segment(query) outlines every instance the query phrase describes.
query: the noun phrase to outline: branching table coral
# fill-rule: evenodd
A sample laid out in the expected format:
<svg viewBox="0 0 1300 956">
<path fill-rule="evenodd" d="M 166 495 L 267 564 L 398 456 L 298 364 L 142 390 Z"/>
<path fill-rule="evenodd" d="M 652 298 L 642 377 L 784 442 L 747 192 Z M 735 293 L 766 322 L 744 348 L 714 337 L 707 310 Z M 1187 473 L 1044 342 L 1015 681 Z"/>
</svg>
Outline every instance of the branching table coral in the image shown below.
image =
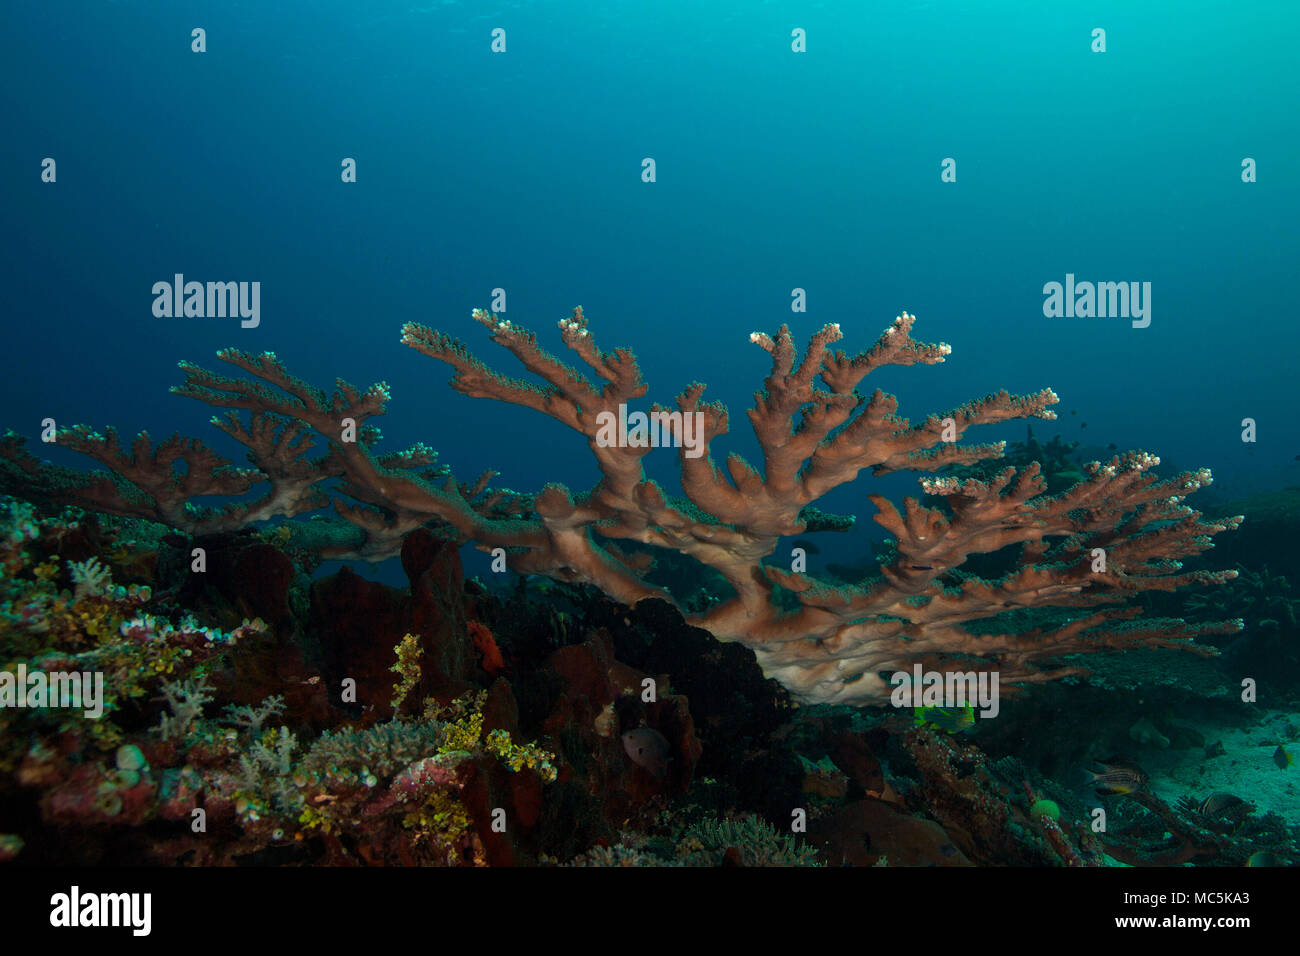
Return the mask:
<svg viewBox="0 0 1300 956">
<path fill-rule="evenodd" d="M 877 367 L 941 364 L 952 350 L 912 339 L 914 316 L 900 315 L 871 348 L 852 356 L 829 347 L 843 337 L 838 324 L 822 327 L 799 357 L 788 329 L 750 335 L 773 363 L 749 416 L 764 458 L 761 470 L 735 453 L 715 461 L 711 444 L 730 429 L 726 406 L 702 401 L 705 386 L 694 382 L 677 395 L 675 412 L 655 403 L 647 415 L 677 444 L 685 500 L 671 497 L 645 475 L 641 460 L 658 445 L 639 433 L 610 432 L 649 391 L 632 352 L 599 349 L 580 307 L 558 324 L 564 344 L 594 372 L 597 384 L 544 350 L 531 332 L 479 309 L 473 315 L 539 382 L 515 380 L 487 367 L 457 339 L 414 323 L 403 327 L 402 343 L 453 367 L 452 387 L 467 395 L 521 405 L 559 421 L 584 436 L 602 477 L 584 494 L 550 483 L 532 498 L 488 487 L 494 472 L 465 485 L 452 478 L 423 444 L 398 454 L 377 455 L 378 430 L 365 422 L 384 412 L 390 391 L 382 382 L 362 392 L 340 380 L 332 396 L 290 376 L 275 355 L 225 350 L 218 357 L 250 376 L 232 379 L 184 362 L 186 381 L 174 391 L 232 412 L 212 422 L 248 447 L 253 469 L 236 468 L 196 441 L 176 437 L 154 448 L 143 433 L 127 453 L 111 431 L 103 436 L 81 426 L 59 432 L 59 442 L 96 458 L 115 474 L 79 481 L 58 469 L 67 500 L 111 512 L 152 518 L 192 534 L 233 529 L 273 517 L 298 515 L 331 504 L 360 534 L 326 556 L 388 557 L 406 533 L 424 525 L 485 550 L 503 549 L 512 570 L 592 585 L 623 603 L 673 596 L 648 581 L 649 556 L 618 547 L 620 541 L 677 551 L 719 572 L 735 593 L 687 620 L 723 639 L 752 648 L 764 670 L 805 702 L 882 703 L 890 696 L 887 674 L 921 664 L 928 670 L 996 668 L 1005 687 L 1080 673 L 1078 666 L 1043 664 L 1092 650 L 1161 645 L 1212 654 L 1195 636 L 1237 629 L 1240 623 L 1190 625 L 1178 619 L 1141 620 L 1124 603 L 1133 593 L 1224 581 L 1236 572 L 1183 572 L 1178 559 L 1200 553 L 1241 518 L 1208 524 L 1182 500 L 1211 479 L 1205 469 L 1159 481 L 1150 471 L 1159 459 L 1138 451 L 1088 466 L 1087 478 L 1058 495 L 1048 495 L 1038 466 L 1005 469 L 987 480 L 929 477 L 920 486 L 938 507 L 907 497 L 901 509 L 878 494 L 868 495 L 898 546 L 878 575 L 851 587 L 765 564 L 783 537 L 804 534 L 822 516 L 814 502 L 868 469 L 876 476 L 907 470 L 931 472 L 1000 457 L 1005 443 L 961 444 L 966 429 L 1029 417 L 1053 419 L 1051 389 L 1020 397 L 1003 391 L 914 423 L 897 415 L 897 399 L 879 390 L 865 396 L 857 388 Z M 1061 625 L 1018 632 L 967 628 L 1016 608 L 1081 609 Z M 987 554 L 1019 546 L 1018 567 L 990 581 L 957 570 L 971 554 Z M 214 510 L 194 508 L 192 496 L 248 494 L 259 483 L 270 487 L 261 497 Z M 41 471 L 11 437 L 0 448 L 11 472 L 33 476 Z M 325 455 L 308 459 L 313 436 L 326 441 Z"/>
</svg>

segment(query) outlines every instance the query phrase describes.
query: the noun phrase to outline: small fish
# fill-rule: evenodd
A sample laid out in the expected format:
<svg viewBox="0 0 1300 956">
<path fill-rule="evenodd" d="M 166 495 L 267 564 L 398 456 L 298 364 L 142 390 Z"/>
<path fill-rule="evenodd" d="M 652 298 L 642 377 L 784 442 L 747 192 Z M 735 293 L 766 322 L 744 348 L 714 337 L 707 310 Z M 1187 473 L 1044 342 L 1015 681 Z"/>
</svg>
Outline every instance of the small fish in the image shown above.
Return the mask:
<svg viewBox="0 0 1300 956">
<path fill-rule="evenodd" d="M 1245 801 L 1231 793 L 1223 792 L 1214 792 L 1194 808 L 1196 813 L 1206 817 L 1213 818 L 1219 816 L 1229 809 L 1242 805 Z"/>
<path fill-rule="evenodd" d="M 975 707 L 969 704 L 963 707 L 922 707 L 913 709 L 914 722 L 919 725 L 927 725 L 950 734 L 960 733 L 971 729 L 975 722 Z"/>
<path fill-rule="evenodd" d="M 1138 766 L 1120 758 L 1113 757 L 1097 763 L 1101 769 L 1087 771 L 1089 783 L 1099 795 L 1112 794 L 1127 794 L 1146 790 L 1148 777 Z"/>
<path fill-rule="evenodd" d="M 1279 744 L 1273 755 L 1273 762 L 1281 769 L 1286 769 L 1294 763 L 1294 756 L 1283 746 Z"/>
<path fill-rule="evenodd" d="M 911 570 L 933 570 L 933 566 L 923 565 L 911 565 Z"/>
<path fill-rule="evenodd" d="M 1246 865 L 1248 867 L 1275 867 L 1283 865 L 1280 859 L 1273 851 L 1264 850 L 1253 853 L 1248 859 Z"/>
<path fill-rule="evenodd" d="M 621 739 L 626 753 L 637 765 L 642 767 L 658 779 L 665 775 L 670 757 L 671 746 L 665 737 L 654 728 L 644 727 L 623 734 Z"/>
</svg>

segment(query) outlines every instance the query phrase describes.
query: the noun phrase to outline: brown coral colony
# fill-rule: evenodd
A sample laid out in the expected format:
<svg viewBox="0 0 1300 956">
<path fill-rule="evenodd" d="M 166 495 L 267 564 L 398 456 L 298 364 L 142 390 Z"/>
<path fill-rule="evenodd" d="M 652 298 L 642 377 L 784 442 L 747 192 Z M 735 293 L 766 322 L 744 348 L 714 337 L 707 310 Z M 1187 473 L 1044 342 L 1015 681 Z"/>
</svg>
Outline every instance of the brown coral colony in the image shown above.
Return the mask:
<svg viewBox="0 0 1300 956">
<path fill-rule="evenodd" d="M 816 510 L 815 502 L 868 469 L 877 476 L 905 470 L 932 473 L 1001 457 L 1005 443 L 961 444 L 966 429 L 1024 418 L 1054 418 L 1051 389 L 1023 397 L 1000 392 L 914 423 L 898 415 L 894 396 L 857 388 L 878 367 L 942 364 L 951 349 L 913 340 L 914 316 L 901 314 L 870 348 L 852 356 L 829 347 L 843 337 L 838 324 L 822 327 L 799 357 L 788 328 L 750 338 L 772 356 L 772 367 L 749 415 L 763 458 L 761 470 L 734 453 L 715 461 L 711 443 L 730 429 L 726 406 L 701 401 L 705 386 L 691 383 L 676 399 L 676 413 L 656 404 L 639 420 L 663 425 L 664 443 L 619 430 L 632 418 L 627 409 L 649 391 L 632 352 L 598 348 L 580 307 L 558 324 L 564 343 L 595 373 L 596 383 L 539 347 L 534 333 L 480 310 L 473 315 L 539 382 L 513 380 L 486 366 L 458 340 L 418 324 L 405 325 L 402 343 L 453 367 L 452 387 L 468 396 L 497 399 L 544 413 L 585 436 L 602 478 L 584 494 L 550 483 L 533 497 L 490 488 L 493 471 L 465 484 L 450 476 L 427 446 L 381 455 L 370 419 L 384 413 L 390 392 L 382 382 L 362 392 L 340 380 L 331 396 L 292 377 L 274 355 L 225 350 L 218 357 L 250 376 L 232 379 L 184 362 L 185 382 L 174 391 L 230 412 L 211 421 L 248 448 L 253 468 L 236 468 L 198 441 L 176 437 L 154 446 L 143 432 L 127 451 L 111 429 L 101 435 L 81 426 L 60 430 L 58 442 L 94 458 L 114 474 L 82 476 L 58 468 L 62 500 L 101 511 L 156 520 L 190 535 L 229 531 L 269 519 L 301 515 L 333 504 L 346 530 L 313 544 L 320 557 L 378 560 L 398 554 L 404 537 L 418 527 L 489 552 L 501 548 L 512 571 L 590 584 L 624 604 L 673 596 L 648 580 L 646 554 L 620 549 L 619 541 L 681 552 L 722 575 L 734 594 L 686 618 L 721 639 L 752 648 L 764 671 L 802 701 L 877 705 L 889 699 L 888 674 L 922 664 L 929 670 L 996 668 L 1004 688 L 1080 673 L 1064 656 L 1138 646 L 1178 647 L 1210 654 L 1194 637 L 1239 629 L 1239 622 L 1194 626 L 1177 619 L 1143 619 L 1125 602 L 1137 593 L 1221 582 L 1236 572 L 1182 572 L 1179 559 L 1200 553 L 1240 518 L 1209 524 L 1182 500 L 1211 479 L 1206 470 L 1159 480 L 1150 472 L 1159 459 L 1139 451 L 1090 465 L 1085 480 L 1050 496 L 1037 465 L 1006 469 L 985 480 L 944 475 L 920 481 L 933 506 L 909 496 L 900 508 L 879 494 L 868 495 L 896 546 L 876 575 L 852 586 L 764 563 L 786 538 L 848 521 Z M 645 476 L 641 459 L 662 444 L 677 444 L 684 501 Z M 1004 633 L 995 619 L 1011 609 L 1064 608 L 1060 625 Z M 1013 569 L 992 580 L 959 569 L 971 557 L 1013 547 L 1021 549 Z M 23 472 L 46 472 L 10 438 L 3 451 Z M 191 498 L 246 495 L 219 509 L 197 508 Z"/>
</svg>

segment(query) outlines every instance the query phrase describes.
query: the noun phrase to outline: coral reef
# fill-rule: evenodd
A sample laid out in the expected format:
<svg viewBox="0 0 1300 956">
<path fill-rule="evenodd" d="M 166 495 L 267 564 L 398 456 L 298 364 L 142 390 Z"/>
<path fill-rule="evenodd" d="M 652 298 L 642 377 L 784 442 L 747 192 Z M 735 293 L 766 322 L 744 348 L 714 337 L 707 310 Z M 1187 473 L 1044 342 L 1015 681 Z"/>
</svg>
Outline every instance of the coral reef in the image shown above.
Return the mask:
<svg viewBox="0 0 1300 956">
<path fill-rule="evenodd" d="M 1216 748 L 1186 722 L 1207 703 L 1185 686 L 1144 684 L 1140 692 L 1061 681 L 1005 704 L 1000 720 L 947 727 L 887 710 L 822 705 L 798 708 L 739 645 L 719 644 L 662 600 L 624 608 L 598 591 L 531 578 L 495 593 L 461 576 L 458 552 L 422 529 L 409 533 L 402 549 L 409 582 L 403 590 L 366 582 L 346 570 L 310 583 L 285 540 L 229 542 L 232 558 L 252 553 L 257 567 L 276 567 L 265 547 L 295 567 L 261 597 L 288 616 L 277 626 L 238 618 L 215 589 L 196 591 L 184 566 L 142 560 L 156 540 L 147 529 L 70 510 L 43 516 L 20 502 L 0 501 L 0 671 L 100 670 L 106 678 L 102 719 L 55 707 L 0 708 L 0 863 L 334 864 L 509 865 L 570 862 L 582 866 L 1025 865 L 1283 865 L 1296 860 L 1299 829 L 1286 825 L 1288 772 L 1270 756 L 1300 733 L 1284 714 L 1263 722 L 1239 699 L 1217 699 L 1216 714 L 1244 729 Z M 1152 790 L 1096 797 L 1060 783 L 1080 761 L 1137 745 Z M 336 682 L 339 641 L 354 651 L 357 700 L 340 699 Z M 1250 768 L 1275 782 L 1236 794 L 1236 775 Z M 1062 712 L 1081 696 L 1086 718 L 1071 723 Z M 1105 834 L 1089 828 L 1099 805 L 1110 817 Z M 339 601 L 339 585 L 366 598 L 355 606 Z M 651 759 L 635 757 L 629 737 L 652 747 Z M 1213 668 L 1214 662 L 1185 655 L 1174 660 Z M 488 662 L 486 633 L 498 653 Z M 1028 747 L 1024 726 L 1039 728 Z"/>
</svg>

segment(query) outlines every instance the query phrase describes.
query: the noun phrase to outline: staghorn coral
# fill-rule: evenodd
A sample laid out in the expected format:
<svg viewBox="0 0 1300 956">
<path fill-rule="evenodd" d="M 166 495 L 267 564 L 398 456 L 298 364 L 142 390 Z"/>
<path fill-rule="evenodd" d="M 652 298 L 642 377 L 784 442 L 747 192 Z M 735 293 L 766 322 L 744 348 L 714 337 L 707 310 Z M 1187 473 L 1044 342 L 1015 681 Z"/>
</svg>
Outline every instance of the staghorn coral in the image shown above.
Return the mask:
<svg viewBox="0 0 1300 956">
<path fill-rule="evenodd" d="M 645 867 L 678 867 L 687 865 L 679 861 L 665 859 L 639 848 L 619 844 L 612 846 L 595 846 L 562 865 L 569 867 L 617 867 L 622 868 Z"/>
<path fill-rule="evenodd" d="M 855 584 L 830 583 L 763 563 L 784 537 L 845 525 L 813 503 L 868 469 L 876 476 L 907 470 L 934 472 L 1001 457 L 1006 444 L 959 444 L 966 429 L 1029 417 L 1054 419 L 1052 390 L 1016 397 L 1003 391 L 914 423 L 896 415 L 898 400 L 879 390 L 867 397 L 857 387 L 877 367 L 941 364 L 952 349 L 912 340 L 913 316 L 901 314 L 869 349 L 852 356 L 829 347 L 843 336 L 838 325 L 824 326 L 799 358 L 788 329 L 750 335 L 772 358 L 772 367 L 749 415 L 764 457 L 762 472 L 734 453 L 719 467 L 711 443 L 730 429 L 727 408 L 702 402 L 704 385 L 692 383 L 676 399 L 676 412 L 654 404 L 649 413 L 678 450 L 685 499 L 672 498 L 645 476 L 641 460 L 653 450 L 648 434 L 617 435 L 613 427 L 648 390 L 631 351 L 598 349 L 581 308 L 559 324 L 563 341 L 604 383 L 598 386 L 542 349 L 531 332 L 479 309 L 473 316 L 542 383 L 530 385 L 489 369 L 454 338 L 413 323 L 403 327 L 403 343 L 454 368 L 453 389 L 526 407 L 564 423 L 585 438 L 603 477 L 583 495 L 551 483 L 532 499 L 487 487 L 492 471 L 465 485 L 433 466 L 434 454 L 423 445 L 395 454 L 377 455 L 378 431 L 366 421 L 384 412 L 390 390 L 381 382 L 363 392 L 341 381 L 332 396 L 290 376 L 275 355 L 224 350 L 217 355 L 252 378 L 227 378 L 188 363 L 179 393 L 233 411 L 213 422 L 248 447 L 255 470 L 235 469 L 198 443 L 176 437 L 155 448 L 143 433 L 127 453 L 111 431 L 101 435 L 82 426 L 60 431 L 59 441 L 106 464 L 115 474 L 76 482 L 63 470 L 56 475 L 76 501 L 119 514 L 141 515 L 197 534 L 332 505 L 357 533 L 330 546 L 329 556 L 388 557 L 408 531 L 425 526 L 485 550 L 504 548 L 513 571 L 594 585 L 623 604 L 673 596 L 647 580 L 650 555 L 624 553 L 619 540 L 679 552 L 720 575 L 734 594 L 687 616 L 690 623 L 752 648 L 763 669 L 804 702 L 875 704 L 888 700 L 887 674 L 922 664 L 926 670 L 997 669 L 1004 689 L 1084 672 L 1050 663 L 1083 652 L 1143 646 L 1177 647 L 1210 655 L 1195 637 L 1239 629 L 1239 622 L 1191 625 L 1179 619 L 1142 619 L 1126 602 L 1135 594 L 1224 581 L 1235 572 L 1184 572 L 1178 559 L 1199 553 L 1240 518 L 1205 523 L 1182 499 L 1211 480 L 1205 469 L 1160 481 L 1149 472 L 1159 459 L 1140 451 L 1087 465 L 1085 479 L 1052 496 L 1036 464 L 1002 469 L 986 479 L 940 476 L 920 482 L 934 508 L 908 497 L 901 510 L 881 495 L 868 495 L 895 543 L 875 575 Z M 957 570 L 969 556 L 1020 548 L 1013 571 L 991 580 Z M 1043 607 L 1064 608 L 1058 623 L 1023 631 L 998 626 L 1007 610 Z M 11 435 L 0 446 L 9 474 L 34 482 L 41 471 Z M 191 496 L 248 493 L 258 482 L 271 485 L 263 497 L 213 510 L 195 508 Z M 329 444 L 324 457 L 307 459 L 311 431 Z M 687 441 L 686 423 L 698 423 L 697 442 Z M 1094 567 L 1098 548 L 1105 552 L 1105 569 Z"/>
<path fill-rule="evenodd" d="M 225 721 L 242 730 L 246 730 L 255 735 L 261 735 L 264 723 L 271 718 L 283 715 L 285 699 L 279 694 L 266 699 L 256 706 L 242 705 L 228 705 L 225 709 Z"/>
<path fill-rule="evenodd" d="M 163 740 L 183 740 L 190 732 L 202 714 L 204 706 L 212 700 L 212 688 L 201 674 L 196 678 L 165 682 L 162 687 L 162 695 L 169 712 L 162 715 L 157 730 Z"/>
<path fill-rule="evenodd" d="M 445 736 L 443 726 L 430 722 L 390 721 L 361 730 L 325 731 L 305 755 L 299 769 L 307 775 L 324 779 L 336 779 L 351 785 L 371 777 L 380 778 L 392 777 L 406 767 L 425 757 L 438 754 Z"/>
<path fill-rule="evenodd" d="M 270 809 L 282 814 L 293 815 L 302 812 L 303 798 L 294 785 L 291 776 L 293 767 L 292 756 L 298 745 L 297 737 L 286 727 L 281 726 L 277 731 L 267 731 L 254 739 L 245 752 L 239 755 L 236 775 L 236 811 L 249 822 L 256 822 L 262 813 Z"/>
<path fill-rule="evenodd" d="M 764 821 L 747 815 L 734 818 L 705 817 L 687 826 L 671 839 L 666 837 L 651 841 L 637 833 L 623 833 L 619 842 L 609 846 L 597 845 L 572 858 L 565 866 L 572 867 L 710 867 L 731 866 L 754 867 L 821 867 L 816 849 L 790 834 L 783 834 Z M 548 858 L 543 858 L 544 863 L 555 863 Z"/>
<path fill-rule="evenodd" d="M 728 860 L 741 867 L 819 866 L 816 850 L 796 839 L 793 835 L 780 833 L 765 821 L 746 816 L 734 819 L 707 819 L 691 826 L 683 833 L 676 850 L 677 859 L 686 866 L 721 866 Z"/>
</svg>

